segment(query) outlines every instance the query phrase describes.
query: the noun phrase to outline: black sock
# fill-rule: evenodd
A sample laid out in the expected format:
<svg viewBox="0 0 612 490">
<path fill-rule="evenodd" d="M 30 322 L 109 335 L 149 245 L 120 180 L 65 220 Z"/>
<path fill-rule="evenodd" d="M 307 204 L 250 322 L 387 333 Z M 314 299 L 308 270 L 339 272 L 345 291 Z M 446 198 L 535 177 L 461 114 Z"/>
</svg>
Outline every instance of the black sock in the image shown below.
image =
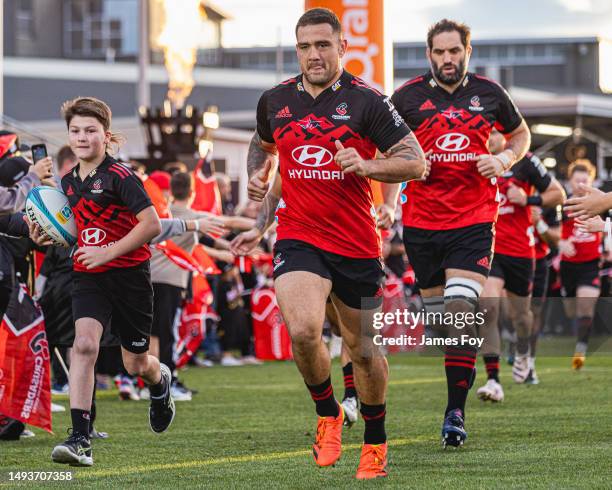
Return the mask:
<svg viewBox="0 0 612 490">
<path fill-rule="evenodd" d="M 488 379 L 493 379 L 499 383 L 499 361 L 500 357 L 496 355 L 484 355 L 483 358 L 485 365 L 488 377 Z"/>
<path fill-rule="evenodd" d="M 585 316 L 577 318 L 577 340 L 579 343 L 588 344 L 589 337 L 591 329 L 592 323 L 592 317 Z"/>
<path fill-rule="evenodd" d="M 357 393 L 355 387 L 353 373 L 353 366 L 351 361 L 342 368 L 344 380 L 344 386 L 345 390 L 344 395 L 344 399 L 351 397 L 357 397 Z"/>
<path fill-rule="evenodd" d="M 89 431 L 90 433 L 93 429 L 96 417 L 97 412 L 96 409 L 96 386 L 94 381 L 94 386 L 92 398 L 92 403 L 90 413 L 90 418 Z"/>
<path fill-rule="evenodd" d="M 468 347 L 457 348 L 447 347 L 445 354 L 445 370 L 447 379 L 448 401 L 445 414 L 454 409 L 460 409 L 463 415 L 465 412 L 465 405 L 469 390 L 473 383 L 474 379 L 476 356 L 476 349 L 472 349 Z"/>
<path fill-rule="evenodd" d="M 360 411 L 365 422 L 364 439 L 364 443 L 369 444 L 380 444 L 385 443 L 387 439 L 385 429 L 386 404 L 376 405 L 367 405 L 362 402 L 361 404 Z"/>
<path fill-rule="evenodd" d="M 321 417 L 329 417 L 327 416 L 337 417 L 339 414 L 338 404 L 334 396 L 330 376 L 324 382 L 318 385 L 306 385 L 316 406 L 316 412 Z"/>
<path fill-rule="evenodd" d="M 83 435 L 89 438 L 90 415 L 90 411 L 78 409 L 71 409 L 71 415 L 73 430 L 73 434 Z"/>
<path fill-rule="evenodd" d="M 160 380 L 157 384 L 153 384 L 149 385 L 150 395 L 151 397 L 155 397 L 158 398 L 165 394 L 167 388 L 164 376 L 162 375 Z"/>
</svg>

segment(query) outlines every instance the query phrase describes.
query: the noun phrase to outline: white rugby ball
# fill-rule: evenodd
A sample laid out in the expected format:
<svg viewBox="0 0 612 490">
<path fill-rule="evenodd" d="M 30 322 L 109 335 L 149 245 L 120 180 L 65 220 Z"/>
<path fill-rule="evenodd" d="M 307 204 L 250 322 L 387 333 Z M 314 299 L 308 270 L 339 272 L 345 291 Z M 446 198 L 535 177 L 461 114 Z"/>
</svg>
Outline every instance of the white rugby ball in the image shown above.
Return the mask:
<svg viewBox="0 0 612 490">
<path fill-rule="evenodd" d="M 49 238 L 57 245 L 68 247 L 74 245 L 77 241 L 77 230 L 75 218 L 66 196 L 61 190 L 48 186 L 40 186 L 32 189 L 27 196 L 25 210 L 26 215 L 30 221 L 37 223 Z"/>
</svg>

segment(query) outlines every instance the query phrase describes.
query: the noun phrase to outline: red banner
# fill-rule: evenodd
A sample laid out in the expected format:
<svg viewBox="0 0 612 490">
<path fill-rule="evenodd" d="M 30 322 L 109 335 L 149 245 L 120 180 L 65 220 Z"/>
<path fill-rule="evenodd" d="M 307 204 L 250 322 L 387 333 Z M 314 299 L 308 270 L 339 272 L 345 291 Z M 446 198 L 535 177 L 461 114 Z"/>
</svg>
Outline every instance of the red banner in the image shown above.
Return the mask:
<svg viewBox="0 0 612 490">
<path fill-rule="evenodd" d="M 0 325 L 0 413 L 25 423 L 39 427 L 49 432 L 52 432 L 50 377 L 50 355 L 42 312 L 30 296 L 25 285 L 21 284 L 14 288 L 6 313 Z"/>
<path fill-rule="evenodd" d="M 202 267 L 205 271 L 206 274 L 213 274 L 211 275 L 221 274 L 221 270 L 217 266 L 213 259 L 206 252 L 204 246 L 201 244 L 197 244 L 194 248 L 192 252 L 193 257 Z"/>
<path fill-rule="evenodd" d="M 147 176 L 143 181 L 144 188 L 151 200 L 160 219 L 163 218 L 171 218 L 172 216 L 169 208 L 168 203 L 163 193 L 158 184 Z"/>
<path fill-rule="evenodd" d="M 253 291 L 251 299 L 251 304 L 253 331 L 255 342 L 255 354 L 258 359 L 267 360 L 293 360 L 290 336 L 282 318 L 275 296 L 274 289 L 262 288 Z"/>
<path fill-rule="evenodd" d="M 206 162 L 205 159 L 200 159 L 194 171 L 195 198 L 191 206 L 192 210 L 209 212 L 218 215 L 222 214 L 221 198 L 216 179 L 213 175 L 206 177 L 203 172 L 202 168 Z"/>
<path fill-rule="evenodd" d="M 216 317 L 212 309 L 201 301 L 195 299 L 184 303 L 179 320 L 178 331 L 178 336 L 175 353 L 176 358 L 175 363 L 178 370 L 188 363 L 188 362 L 197 351 L 205 337 L 205 321 L 207 317 L 212 316 Z"/>
<path fill-rule="evenodd" d="M 403 352 L 421 350 L 420 344 L 420 340 L 424 332 L 424 327 L 422 323 L 415 325 L 407 325 L 402 322 L 397 322 L 391 324 L 387 323 L 380 333 L 386 338 L 394 338 L 399 339 L 405 336 L 411 337 L 416 345 L 388 345 L 387 349 L 389 353 Z M 404 285 L 402 280 L 393 275 L 389 275 L 386 280 L 385 287 L 383 293 L 383 304 L 382 309 L 383 313 L 395 313 L 398 311 L 402 312 L 409 309 L 404 294 Z"/>
<path fill-rule="evenodd" d="M 197 351 L 206 334 L 205 323 L 206 319 L 211 318 L 217 321 L 220 319 L 211 306 L 213 299 L 211 288 L 205 276 L 201 275 L 194 275 L 192 282 L 192 299 L 184 301 L 178 321 L 178 333 L 176 347 L 176 365 L 178 369 L 186 364 Z"/>
<path fill-rule="evenodd" d="M 180 268 L 196 273 L 202 274 L 206 274 L 205 270 L 197 260 L 190 254 L 171 240 L 167 240 L 154 245 L 159 250 L 172 262 Z"/>
</svg>

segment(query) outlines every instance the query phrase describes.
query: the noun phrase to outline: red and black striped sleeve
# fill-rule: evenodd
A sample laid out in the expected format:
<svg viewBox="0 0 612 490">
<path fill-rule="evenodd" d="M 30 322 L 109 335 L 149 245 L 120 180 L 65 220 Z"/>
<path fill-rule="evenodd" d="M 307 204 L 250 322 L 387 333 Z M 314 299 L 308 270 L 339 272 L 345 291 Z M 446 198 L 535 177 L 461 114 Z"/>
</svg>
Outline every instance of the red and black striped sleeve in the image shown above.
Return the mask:
<svg viewBox="0 0 612 490">
<path fill-rule="evenodd" d="M 151 200 L 145 191 L 144 186 L 140 178 L 127 166 L 118 162 L 111 164 L 108 170 L 114 176 L 114 185 L 116 193 L 129 210 L 135 215 L 148 207 L 153 205 Z"/>
</svg>

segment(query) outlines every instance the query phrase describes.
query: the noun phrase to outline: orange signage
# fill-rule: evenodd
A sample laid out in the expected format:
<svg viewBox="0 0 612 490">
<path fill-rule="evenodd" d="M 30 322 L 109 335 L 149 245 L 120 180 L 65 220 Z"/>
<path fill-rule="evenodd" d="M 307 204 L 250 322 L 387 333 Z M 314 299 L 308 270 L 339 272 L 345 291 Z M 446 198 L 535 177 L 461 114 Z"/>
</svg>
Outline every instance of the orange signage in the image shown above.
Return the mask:
<svg viewBox="0 0 612 490">
<path fill-rule="evenodd" d="M 391 45 L 385 47 L 384 26 L 384 0 L 305 0 L 305 8 L 325 7 L 335 12 L 341 22 L 344 36 L 348 43 L 348 49 L 343 59 L 343 64 L 347 71 L 361 78 L 374 88 L 383 93 L 389 93 L 392 88 L 392 75 L 385 70 L 391 70 L 391 61 L 385 48 L 390 49 Z"/>
</svg>

